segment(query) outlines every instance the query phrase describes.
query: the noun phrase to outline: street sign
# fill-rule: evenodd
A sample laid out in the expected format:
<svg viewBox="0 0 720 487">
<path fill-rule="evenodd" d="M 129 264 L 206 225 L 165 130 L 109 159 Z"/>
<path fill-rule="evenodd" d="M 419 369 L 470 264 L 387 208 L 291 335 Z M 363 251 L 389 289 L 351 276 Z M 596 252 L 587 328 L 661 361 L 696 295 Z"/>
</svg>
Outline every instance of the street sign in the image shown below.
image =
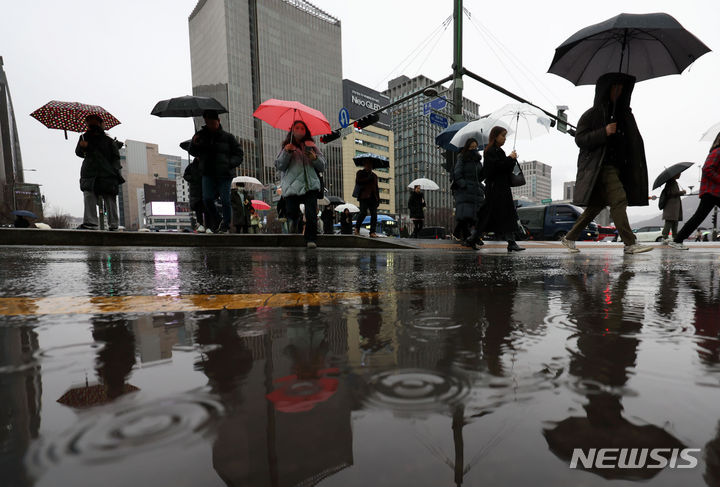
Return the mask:
<svg viewBox="0 0 720 487">
<path fill-rule="evenodd" d="M 552 199 L 542 199 L 541 202 L 543 204 L 548 204 L 552 202 Z"/>
<path fill-rule="evenodd" d="M 349 112 L 347 108 L 343 107 L 339 112 L 338 119 L 340 126 L 343 128 L 347 127 L 350 123 L 350 116 Z"/>
<path fill-rule="evenodd" d="M 449 123 L 447 118 L 434 113 L 430 113 L 430 122 L 437 125 L 441 126 L 443 129 L 448 127 Z"/>
<path fill-rule="evenodd" d="M 447 101 L 445 97 L 439 97 L 432 100 L 432 101 L 428 102 L 423 105 L 423 115 L 427 115 L 433 110 L 441 110 L 447 106 Z"/>
</svg>

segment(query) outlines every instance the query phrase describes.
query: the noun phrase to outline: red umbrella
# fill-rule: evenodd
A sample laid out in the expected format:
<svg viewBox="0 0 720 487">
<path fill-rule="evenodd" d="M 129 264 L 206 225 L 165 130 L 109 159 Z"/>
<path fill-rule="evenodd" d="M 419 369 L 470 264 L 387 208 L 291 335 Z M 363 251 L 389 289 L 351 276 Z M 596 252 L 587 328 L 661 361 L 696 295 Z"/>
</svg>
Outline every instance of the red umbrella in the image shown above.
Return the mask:
<svg viewBox="0 0 720 487">
<path fill-rule="evenodd" d="M 251 200 L 252 207 L 256 209 L 257 210 L 270 210 L 271 208 L 272 207 L 263 201 L 259 200 Z"/>
<path fill-rule="evenodd" d="M 279 388 L 265 396 L 273 403 L 277 411 L 289 413 L 305 412 L 313 409 L 316 405 L 329 399 L 336 392 L 339 383 L 338 379 L 324 377 L 317 377 L 306 379 L 300 379 L 295 374 L 275 380 L 275 383 L 283 384 Z M 320 376 L 331 373 L 338 373 L 339 369 L 334 368 L 317 371 L 318 376 Z"/>
<path fill-rule="evenodd" d="M 103 126 L 106 130 L 122 123 L 100 106 L 88 105 L 75 102 L 65 102 L 52 100 L 29 115 L 35 118 L 48 128 L 64 130 L 66 140 L 68 131 L 84 133 L 88 128 L 85 120 L 88 115 L 95 115 L 100 117 L 103 122 Z"/>
<path fill-rule="evenodd" d="M 312 136 L 323 135 L 332 132 L 331 126 L 326 118 L 321 112 L 296 101 L 289 101 L 274 99 L 269 99 L 261 104 L 253 114 L 256 117 L 268 123 L 272 126 L 282 130 L 289 131 L 295 121 L 303 121 L 307 126 Z"/>
</svg>

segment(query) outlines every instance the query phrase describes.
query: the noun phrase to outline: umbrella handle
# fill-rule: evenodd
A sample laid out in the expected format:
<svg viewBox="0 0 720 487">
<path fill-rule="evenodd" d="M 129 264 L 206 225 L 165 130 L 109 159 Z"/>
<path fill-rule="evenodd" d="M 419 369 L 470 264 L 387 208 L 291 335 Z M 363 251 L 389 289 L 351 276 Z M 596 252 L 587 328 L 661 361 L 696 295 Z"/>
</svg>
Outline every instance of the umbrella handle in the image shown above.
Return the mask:
<svg viewBox="0 0 720 487">
<path fill-rule="evenodd" d="M 64 134 L 65 140 L 68 140 L 67 130 L 64 130 Z"/>
<path fill-rule="evenodd" d="M 519 126 L 519 111 L 516 116 L 516 128 L 514 136 L 513 147 L 513 151 L 515 151 L 516 144 L 517 138 L 517 134 Z"/>
</svg>

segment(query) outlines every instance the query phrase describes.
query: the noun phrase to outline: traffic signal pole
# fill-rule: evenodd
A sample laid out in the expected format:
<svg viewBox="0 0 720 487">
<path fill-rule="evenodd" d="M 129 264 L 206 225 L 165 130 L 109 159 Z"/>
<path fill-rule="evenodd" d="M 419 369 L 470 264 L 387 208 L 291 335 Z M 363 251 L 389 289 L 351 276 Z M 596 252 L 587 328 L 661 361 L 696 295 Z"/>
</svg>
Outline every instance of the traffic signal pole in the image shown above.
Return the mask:
<svg viewBox="0 0 720 487">
<path fill-rule="evenodd" d="M 453 14 L 454 26 L 453 70 L 453 118 L 454 122 L 459 122 L 463 121 L 463 77 L 464 71 L 462 58 L 463 38 L 463 17 L 464 13 L 463 4 L 463 0 L 454 0 L 454 9 Z"/>
</svg>

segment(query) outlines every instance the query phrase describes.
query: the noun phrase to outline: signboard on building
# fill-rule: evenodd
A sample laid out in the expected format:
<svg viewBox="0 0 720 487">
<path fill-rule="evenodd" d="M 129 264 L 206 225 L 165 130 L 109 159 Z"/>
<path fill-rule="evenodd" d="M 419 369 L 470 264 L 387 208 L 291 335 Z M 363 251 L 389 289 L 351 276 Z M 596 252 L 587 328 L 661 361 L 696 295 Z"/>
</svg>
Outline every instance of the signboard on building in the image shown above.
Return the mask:
<svg viewBox="0 0 720 487">
<path fill-rule="evenodd" d="M 356 120 L 390 103 L 390 98 L 377 91 L 347 79 L 343 81 L 343 104 L 348 110 L 351 119 Z M 380 118 L 378 122 L 374 124 L 382 128 L 390 129 L 390 116 L 386 113 L 380 113 Z"/>
</svg>

